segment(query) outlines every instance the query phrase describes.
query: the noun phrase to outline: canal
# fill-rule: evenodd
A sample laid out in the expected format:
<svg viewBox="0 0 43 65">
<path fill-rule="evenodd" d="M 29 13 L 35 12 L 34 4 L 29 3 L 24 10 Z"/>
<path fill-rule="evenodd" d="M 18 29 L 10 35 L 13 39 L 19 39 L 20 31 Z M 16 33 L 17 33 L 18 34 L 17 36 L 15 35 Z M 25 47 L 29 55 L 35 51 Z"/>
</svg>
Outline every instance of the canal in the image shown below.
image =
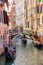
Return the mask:
<svg viewBox="0 0 43 65">
<path fill-rule="evenodd" d="M 13 40 L 13 44 L 16 45 L 16 56 L 15 60 L 6 60 L 4 55 L 2 56 L 0 56 L 0 65 L 43 65 L 43 48 L 41 49 L 39 49 L 35 47 L 34 46 L 31 42 L 33 41 L 28 39 L 27 40 L 27 44 L 25 48 L 23 45 L 23 44 L 19 38 L 18 40 L 14 41 L 16 40 Z"/>
</svg>

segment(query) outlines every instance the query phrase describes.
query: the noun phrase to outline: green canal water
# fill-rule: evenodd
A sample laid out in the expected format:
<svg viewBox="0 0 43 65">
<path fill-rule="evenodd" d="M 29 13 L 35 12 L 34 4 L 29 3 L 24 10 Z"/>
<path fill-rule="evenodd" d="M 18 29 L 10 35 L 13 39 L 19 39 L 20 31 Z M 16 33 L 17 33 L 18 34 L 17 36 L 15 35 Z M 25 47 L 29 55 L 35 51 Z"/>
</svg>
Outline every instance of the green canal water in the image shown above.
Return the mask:
<svg viewBox="0 0 43 65">
<path fill-rule="evenodd" d="M 34 46 L 31 42 L 33 41 L 27 39 L 27 46 L 25 48 L 23 45 L 21 41 L 22 40 L 19 40 L 16 42 L 13 41 L 14 44 L 16 44 L 16 56 L 15 60 L 6 60 L 4 55 L 2 56 L 0 56 L 0 65 L 43 65 L 43 48 L 41 49 L 39 49 L 35 47 Z"/>
</svg>

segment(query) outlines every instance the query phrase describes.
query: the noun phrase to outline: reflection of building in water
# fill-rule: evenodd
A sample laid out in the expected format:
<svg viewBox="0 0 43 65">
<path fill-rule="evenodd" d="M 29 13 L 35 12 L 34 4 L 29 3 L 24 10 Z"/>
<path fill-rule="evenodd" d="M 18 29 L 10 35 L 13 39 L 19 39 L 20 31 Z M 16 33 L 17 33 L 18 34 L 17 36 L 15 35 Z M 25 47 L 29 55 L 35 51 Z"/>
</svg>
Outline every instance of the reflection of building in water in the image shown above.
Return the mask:
<svg viewBox="0 0 43 65">
<path fill-rule="evenodd" d="M 41 50 L 40 50 L 36 48 L 34 48 L 34 65 L 43 65 L 43 49 Z"/>
<path fill-rule="evenodd" d="M 41 36 L 41 44 L 43 44 L 43 25 L 42 23 L 38 30 L 38 34 L 42 35 Z"/>
<path fill-rule="evenodd" d="M 34 65 L 39 65 L 38 62 L 39 64 L 38 59 L 38 51 L 35 47 L 34 49 Z"/>
</svg>

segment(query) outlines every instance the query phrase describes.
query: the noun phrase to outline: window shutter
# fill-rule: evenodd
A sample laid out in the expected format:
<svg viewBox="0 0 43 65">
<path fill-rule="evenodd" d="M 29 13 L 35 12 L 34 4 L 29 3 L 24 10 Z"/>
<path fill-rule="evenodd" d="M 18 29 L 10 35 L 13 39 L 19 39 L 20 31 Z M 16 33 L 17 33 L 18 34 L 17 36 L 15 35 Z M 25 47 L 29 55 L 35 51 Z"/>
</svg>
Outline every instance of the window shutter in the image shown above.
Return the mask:
<svg viewBox="0 0 43 65">
<path fill-rule="evenodd" d="M 39 13 L 39 6 L 37 6 L 37 13 Z"/>
<path fill-rule="evenodd" d="M 42 6 L 37 6 L 37 13 L 42 13 Z"/>
<path fill-rule="evenodd" d="M 3 11 L 4 19 L 4 23 L 8 25 L 8 18 L 7 13 L 4 9 Z"/>
<path fill-rule="evenodd" d="M 39 6 L 39 13 L 42 13 L 42 6 Z"/>
<path fill-rule="evenodd" d="M 29 29 L 29 22 L 27 22 L 28 27 Z"/>
</svg>

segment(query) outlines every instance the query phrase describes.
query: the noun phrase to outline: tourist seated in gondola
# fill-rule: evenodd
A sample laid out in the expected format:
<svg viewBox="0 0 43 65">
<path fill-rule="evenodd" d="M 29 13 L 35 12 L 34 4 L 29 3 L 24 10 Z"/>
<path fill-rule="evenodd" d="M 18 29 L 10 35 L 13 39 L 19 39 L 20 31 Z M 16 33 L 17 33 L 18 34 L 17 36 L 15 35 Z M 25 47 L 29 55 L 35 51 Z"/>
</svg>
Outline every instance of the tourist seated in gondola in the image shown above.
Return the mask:
<svg viewBox="0 0 43 65">
<path fill-rule="evenodd" d="M 16 56 L 16 47 L 13 48 L 6 53 L 6 58 L 9 59 L 14 59 Z"/>
<path fill-rule="evenodd" d="M 8 50 L 8 45 L 7 44 L 3 44 L 5 52 L 5 55 L 6 59 L 12 59 L 16 57 L 16 46 L 14 47 L 10 50 Z"/>
</svg>

